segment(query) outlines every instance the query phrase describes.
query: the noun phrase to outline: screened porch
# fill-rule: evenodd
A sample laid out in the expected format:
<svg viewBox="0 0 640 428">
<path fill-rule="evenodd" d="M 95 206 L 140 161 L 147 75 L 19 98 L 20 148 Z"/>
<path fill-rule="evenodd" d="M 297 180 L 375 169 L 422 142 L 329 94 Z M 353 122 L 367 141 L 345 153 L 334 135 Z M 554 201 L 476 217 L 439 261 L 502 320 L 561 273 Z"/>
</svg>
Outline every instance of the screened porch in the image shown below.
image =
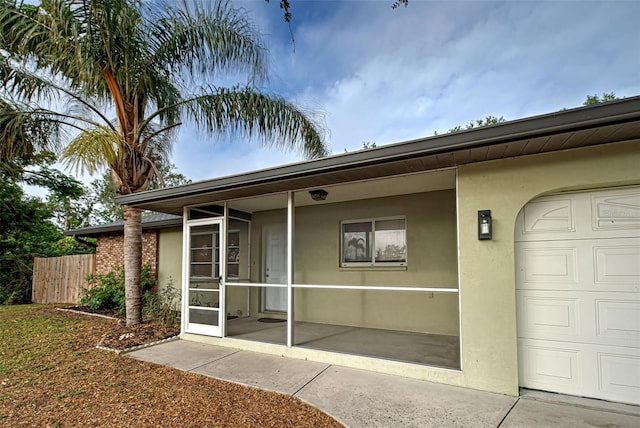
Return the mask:
<svg viewBox="0 0 640 428">
<path fill-rule="evenodd" d="M 188 248 L 183 261 L 183 326 L 184 332 L 399 361 L 453 369 L 460 369 L 459 308 L 457 281 L 457 231 L 454 169 L 322 187 L 324 198 L 311 193 L 319 189 L 306 189 L 185 207 L 184 248 Z"/>
</svg>

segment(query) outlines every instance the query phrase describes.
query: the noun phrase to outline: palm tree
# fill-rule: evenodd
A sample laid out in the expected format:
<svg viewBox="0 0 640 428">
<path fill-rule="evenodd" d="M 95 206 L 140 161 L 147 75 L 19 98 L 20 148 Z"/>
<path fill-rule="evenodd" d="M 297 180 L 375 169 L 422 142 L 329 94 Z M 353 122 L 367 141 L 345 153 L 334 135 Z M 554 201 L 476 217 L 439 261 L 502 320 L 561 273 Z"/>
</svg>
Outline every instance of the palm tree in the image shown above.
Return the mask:
<svg viewBox="0 0 640 428">
<path fill-rule="evenodd" d="M 167 161 L 177 127 L 185 121 L 193 122 L 210 135 L 255 137 L 264 144 L 298 148 L 308 157 L 321 157 L 327 154 L 321 126 L 293 105 L 278 97 L 260 92 L 255 86 L 266 76 L 266 52 L 252 22 L 245 12 L 236 10 L 223 0 L 210 4 L 184 1 L 179 4 L 136 0 L 45 0 L 38 7 L 11 0 L 0 0 L 0 79 L 3 97 L 11 105 L 0 110 L 0 123 L 9 124 L 0 130 L 0 140 L 12 138 L 12 130 L 22 130 L 26 122 L 51 144 L 62 141 L 63 157 L 71 167 L 91 173 L 107 167 L 120 195 L 144 191 L 162 163 Z M 141 322 L 141 210 L 124 206 L 124 222 L 126 312 L 127 326 Z M 246 84 L 229 88 L 213 86 L 220 72 L 233 72 L 246 78 Z"/>
<path fill-rule="evenodd" d="M 51 140 L 50 136 L 55 132 L 56 127 L 43 122 L 25 120 L 18 122 L 11 120 L 18 112 L 11 102 L 0 96 L 0 132 L 3 137 L 0 146 L 0 172 L 14 176 L 23 174 L 25 166 L 38 162 L 44 157 L 52 155 L 45 150 Z"/>
</svg>

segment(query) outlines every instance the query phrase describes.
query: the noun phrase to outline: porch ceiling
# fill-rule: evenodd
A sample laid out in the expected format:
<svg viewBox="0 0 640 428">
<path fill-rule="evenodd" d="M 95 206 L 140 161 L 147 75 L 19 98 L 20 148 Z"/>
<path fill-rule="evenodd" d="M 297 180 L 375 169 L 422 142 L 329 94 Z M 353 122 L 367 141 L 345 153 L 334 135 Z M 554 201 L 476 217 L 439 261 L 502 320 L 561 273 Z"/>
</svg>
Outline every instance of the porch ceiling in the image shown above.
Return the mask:
<svg viewBox="0 0 640 428">
<path fill-rule="evenodd" d="M 164 189 L 123 196 L 117 199 L 120 203 L 165 213 L 181 214 L 184 206 L 210 202 L 247 198 L 270 194 L 329 186 L 420 172 L 440 170 L 470 163 L 603 144 L 640 138 L 640 96 L 591 107 L 570 110 L 519 120 L 459 133 L 448 134 L 315 160 Z"/>
<path fill-rule="evenodd" d="M 412 174 L 369 180 L 323 186 L 321 187 L 329 193 L 325 201 L 315 201 L 311 199 L 307 189 L 296 192 L 295 205 L 298 207 L 303 206 L 328 204 L 332 203 L 358 200 L 417 193 L 449 189 L 454 189 L 456 176 L 455 170 L 451 168 L 444 170 L 430 171 L 417 174 Z M 286 193 L 277 193 L 231 201 L 230 208 L 250 213 L 258 211 L 287 208 L 287 198 Z"/>
</svg>

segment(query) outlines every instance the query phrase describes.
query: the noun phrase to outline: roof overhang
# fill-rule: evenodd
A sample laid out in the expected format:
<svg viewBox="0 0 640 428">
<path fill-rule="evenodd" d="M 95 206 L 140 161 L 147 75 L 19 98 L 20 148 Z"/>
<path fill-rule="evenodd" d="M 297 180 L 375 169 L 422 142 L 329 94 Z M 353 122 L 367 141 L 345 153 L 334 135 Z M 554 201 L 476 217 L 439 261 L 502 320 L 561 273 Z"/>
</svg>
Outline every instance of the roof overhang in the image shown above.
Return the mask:
<svg viewBox="0 0 640 428">
<path fill-rule="evenodd" d="M 640 96 L 613 102 L 568 110 L 512 121 L 462 132 L 441 135 L 297 163 L 163 189 L 117 197 L 119 203 L 155 211 L 180 215 L 184 206 L 256 196 L 425 171 L 437 170 L 472 163 L 610 143 L 640 138 Z"/>
<path fill-rule="evenodd" d="M 92 226 L 66 231 L 63 234 L 67 236 L 88 237 L 95 238 L 103 235 L 114 234 L 123 234 L 124 226 L 123 220 L 95 226 Z M 152 215 L 142 217 L 142 227 L 143 231 L 149 231 L 172 227 L 181 227 L 183 222 L 181 216 L 177 216 L 162 214 L 154 214 Z"/>
</svg>

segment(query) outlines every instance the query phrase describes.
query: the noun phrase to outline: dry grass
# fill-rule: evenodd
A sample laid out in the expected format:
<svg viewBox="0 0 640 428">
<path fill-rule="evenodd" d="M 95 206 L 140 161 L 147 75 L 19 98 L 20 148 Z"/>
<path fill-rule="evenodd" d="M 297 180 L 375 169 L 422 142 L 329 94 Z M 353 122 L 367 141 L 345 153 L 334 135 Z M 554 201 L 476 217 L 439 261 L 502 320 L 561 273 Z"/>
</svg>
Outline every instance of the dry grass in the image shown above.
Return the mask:
<svg viewBox="0 0 640 428">
<path fill-rule="evenodd" d="M 94 348 L 101 336 L 115 326 L 114 321 L 56 311 L 50 306 L 26 305 L 18 306 L 0 307 L 0 426 L 43 426 L 60 427 L 95 426 L 266 427 L 340 427 L 340 424 L 322 412 L 292 397 L 245 387 L 120 356 Z"/>
</svg>

